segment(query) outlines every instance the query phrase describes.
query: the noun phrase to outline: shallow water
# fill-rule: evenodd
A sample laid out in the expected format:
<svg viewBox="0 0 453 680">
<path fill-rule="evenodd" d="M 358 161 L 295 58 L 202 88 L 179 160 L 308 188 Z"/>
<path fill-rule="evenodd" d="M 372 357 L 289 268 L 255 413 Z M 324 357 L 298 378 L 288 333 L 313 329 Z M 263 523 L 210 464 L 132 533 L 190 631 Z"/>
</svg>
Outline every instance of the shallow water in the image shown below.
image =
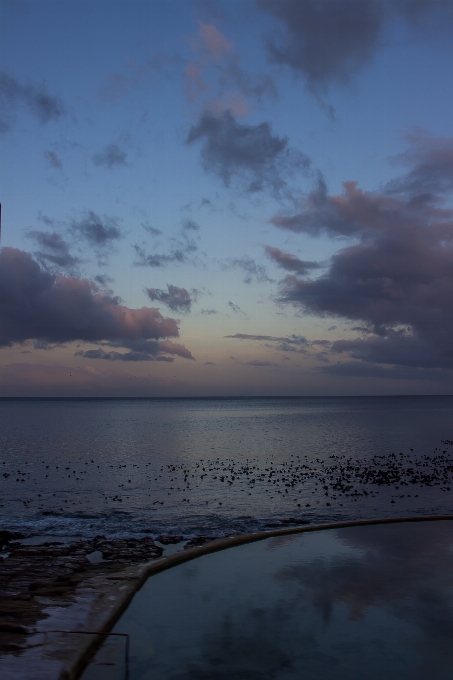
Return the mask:
<svg viewBox="0 0 453 680">
<path fill-rule="evenodd" d="M 265 679 L 348 680 L 365 678 L 369 680 L 418 680 L 451 678 L 453 659 L 453 520 L 346 528 L 272 538 L 201 557 L 151 577 L 137 594 L 113 631 L 130 634 L 130 680 L 195 680 Z M 124 678 L 124 639 L 111 638 L 83 675 L 83 680 Z"/>
<path fill-rule="evenodd" d="M 0 400 L 0 518 L 1 527 L 52 536 L 109 534 L 172 533 L 221 535 L 257 529 L 284 521 L 326 521 L 394 515 L 452 513 L 453 447 L 441 442 L 453 439 L 453 397 L 420 397 L 215 399 L 184 399 L 178 400 L 116 399 Z M 368 469 L 387 471 L 392 464 L 398 473 L 392 483 L 373 484 L 364 472 Z M 431 485 L 410 482 L 409 468 L 438 475 Z M 342 490 L 333 488 L 341 467 L 345 476 Z"/>
</svg>

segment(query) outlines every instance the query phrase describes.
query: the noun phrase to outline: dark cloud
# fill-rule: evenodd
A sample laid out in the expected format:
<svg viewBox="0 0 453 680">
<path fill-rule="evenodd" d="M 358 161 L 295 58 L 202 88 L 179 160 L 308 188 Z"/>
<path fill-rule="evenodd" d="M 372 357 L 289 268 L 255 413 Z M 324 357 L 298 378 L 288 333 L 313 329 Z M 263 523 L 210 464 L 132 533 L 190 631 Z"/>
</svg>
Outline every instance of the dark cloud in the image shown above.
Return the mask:
<svg viewBox="0 0 453 680">
<path fill-rule="evenodd" d="M 122 235 L 120 230 L 117 225 L 117 219 L 107 217 L 101 218 L 91 210 L 84 218 L 77 222 L 72 222 L 72 229 L 77 232 L 93 247 L 102 247 L 116 240 L 120 239 Z"/>
<path fill-rule="evenodd" d="M 350 357 L 364 362 L 376 364 L 397 364 L 401 366 L 427 368 L 441 368 L 453 370 L 453 354 L 445 356 L 438 352 L 433 352 L 433 348 L 430 343 L 417 336 L 411 335 L 404 331 L 388 332 L 387 337 L 374 336 L 349 340 L 337 340 L 330 345 L 332 354 L 348 353 Z"/>
<path fill-rule="evenodd" d="M 114 243 L 123 237 L 122 233 L 118 226 L 118 219 L 106 216 L 101 217 L 91 210 L 82 218 L 78 221 L 73 221 L 71 225 L 71 232 L 80 239 L 83 239 L 94 251 L 98 259 L 99 265 L 104 265 L 108 262 L 108 257 L 114 250 Z"/>
<path fill-rule="evenodd" d="M 201 155 L 204 169 L 219 176 L 228 188 L 233 179 L 237 179 L 241 188 L 248 192 L 255 192 L 269 189 L 275 194 L 279 194 L 286 186 L 288 173 L 296 170 L 307 169 L 310 163 L 306 156 L 288 148 L 288 139 L 272 135 L 270 125 L 266 123 L 250 126 L 238 123 L 230 111 L 225 111 L 219 118 L 208 112 L 203 113 L 197 125 L 193 126 L 189 132 L 186 143 L 202 142 Z"/>
<path fill-rule="evenodd" d="M 164 361 L 171 362 L 175 360 L 172 357 L 156 356 L 142 352 L 136 352 L 130 351 L 125 353 L 114 351 L 106 351 L 100 348 L 95 350 L 77 351 L 74 356 L 80 356 L 89 359 L 99 359 L 113 361 L 135 362 L 140 361 Z"/>
<path fill-rule="evenodd" d="M 173 311 L 190 313 L 192 304 L 197 298 L 197 291 L 194 289 L 190 294 L 185 288 L 181 288 L 167 283 L 167 291 L 161 289 L 145 288 L 150 300 L 161 302 Z"/>
<path fill-rule="evenodd" d="M 203 366 L 204 365 L 215 365 L 215 363 L 213 362 L 207 361 L 209 362 L 204 362 Z"/>
<path fill-rule="evenodd" d="M 422 30 L 427 30 L 434 29 L 439 32 L 444 28 L 451 28 L 453 17 L 453 7 L 451 3 L 445 0 L 397 0 L 396 2 L 388 3 L 389 7 L 394 9 L 406 19 L 414 26 L 421 26 Z"/>
<path fill-rule="evenodd" d="M 126 161 L 127 153 L 120 149 L 117 144 L 109 144 L 104 148 L 103 152 L 93 155 L 93 162 L 98 166 L 104 166 L 110 169 L 117 165 L 125 165 Z"/>
<path fill-rule="evenodd" d="M 227 303 L 234 313 L 240 313 L 244 315 L 245 316 L 247 316 L 245 312 L 237 305 L 235 304 L 231 301 L 230 301 Z"/>
<path fill-rule="evenodd" d="M 111 283 L 113 283 L 113 279 L 109 276 L 106 274 L 99 274 L 94 277 L 95 282 L 99 284 L 104 287 Z"/>
<path fill-rule="evenodd" d="M 236 54 L 232 54 L 226 65 L 219 68 L 220 74 L 219 83 L 223 89 L 233 84 L 234 89 L 246 98 L 255 100 L 260 102 L 266 97 L 273 99 L 277 99 L 277 89 L 270 75 L 268 74 L 251 74 L 246 72 L 239 64 L 239 56 Z"/>
<path fill-rule="evenodd" d="M 59 233 L 55 232 L 31 230 L 27 235 L 34 240 L 40 249 L 35 254 L 39 262 L 47 267 L 53 265 L 60 269 L 65 269 L 69 271 L 74 271 L 80 261 L 77 257 L 71 255 L 68 244 Z"/>
<path fill-rule="evenodd" d="M 411 148 L 396 158 L 401 162 L 413 166 L 411 170 L 404 176 L 393 180 L 387 183 L 385 190 L 389 195 L 401 194 L 418 202 L 424 202 L 435 200 L 441 195 L 453 191 L 453 138 L 447 139 L 431 139 L 421 135 L 413 135 L 408 138 L 411 143 Z"/>
<path fill-rule="evenodd" d="M 36 86 L 31 84 L 25 85 L 20 84 L 16 79 L 2 71 L 0 74 L 0 99 L 2 111 L 2 118 L 0 122 L 0 131 L 5 132 L 11 128 L 15 111 L 21 106 L 26 108 L 30 113 L 36 117 L 41 124 L 45 124 L 53 120 L 56 120 L 66 113 L 64 105 L 60 99 L 49 94 L 45 85 Z"/>
<path fill-rule="evenodd" d="M 154 237 L 156 237 L 162 235 L 162 231 L 149 225 L 146 225 L 142 223 L 142 227 L 151 235 Z"/>
<path fill-rule="evenodd" d="M 62 167 L 62 163 L 60 159 L 58 157 L 53 151 L 45 150 L 44 155 L 48 162 L 49 166 L 54 168 L 57 169 L 61 169 Z"/>
<path fill-rule="evenodd" d="M 290 67 L 295 74 L 303 76 L 309 89 L 318 95 L 331 83 L 347 83 L 362 68 L 371 61 L 377 49 L 388 43 L 392 36 L 385 33 L 390 22 L 396 18 L 405 22 L 406 29 L 417 26 L 427 33 L 434 28 L 441 29 L 447 24 L 452 26 L 453 10 L 451 3 L 433 0 L 259 0 L 259 6 L 280 20 L 282 31 L 269 37 L 267 43 L 268 54 L 272 62 Z"/>
<path fill-rule="evenodd" d="M 306 353 L 306 348 L 309 344 L 305 337 L 294 334 L 288 337 L 283 337 L 263 335 L 236 333 L 237 334 L 224 336 L 226 338 L 243 340 L 262 341 L 273 344 L 268 345 L 280 351 L 289 352 Z"/>
<path fill-rule="evenodd" d="M 179 343 L 174 343 L 168 340 L 163 341 L 141 340 L 130 341 L 124 340 L 125 341 L 106 343 L 114 347 L 118 346 L 128 348 L 128 352 L 121 352 L 99 348 L 95 350 L 77 351 L 74 356 L 81 356 L 88 359 L 99 359 L 111 361 L 135 362 L 148 361 L 155 361 L 174 362 L 174 357 L 169 355 L 177 355 L 184 358 L 195 360 L 189 350 Z"/>
<path fill-rule="evenodd" d="M 221 264 L 223 269 L 238 268 L 245 272 L 244 282 L 249 284 L 254 280 L 260 282 L 272 282 L 273 280 L 268 275 L 266 269 L 263 265 L 257 264 L 255 260 L 246 255 L 240 258 L 232 258 Z"/>
<path fill-rule="evenodd" d="M 218 313 L 218 311 L 213 309 L 202 309 L 199 311 L 203 314 L 210 315 L 214 315 Z"/>
<path fill-rule="evenodd" d="M 289 337 L 280 337 L 265 335 L 257 335 L 251 334 L 235 333 L 237 334 L 224 336 L 226 338 L 230 338 L 244 340 L 266 341 L 273 342 L 284 342 L 288 344 L 305 345 L 309 342 L 302 336 L 293 335 Z"/>
<path fill-rule="evenodd" d="M 197 231 L 201 228 L 200 227 L 195 221 L 191 220 L 186 220 L 183 225 L 183 230 L 192 231 Z"/>
<path fill-rule="evenodd" d="M 371 59 L 373 53 L 379 43 L 380 32 L 384 21 L 384 3 L 380 0 L 292 0 L 260 0 L 260 6 L 278 18 L 283 24 L 285 32 L 280 39 L 272 38 L 268 40 L 267 47 L 270 58 L 273 62 L 291 67 L 295 72 L 304 76 L 309 87 L 314 90 L 332 81 L 347 82 L 355 72 Z"/>
<path fill-rule="evenodd" d="M 170 239 L 170 247 L 167 253 L 147 253 L 144 246 L 137 244 L 133 245 L 137 258 L 134 263 L 135 266 L 163 267 L 171 263 L 185 263 L 189 261 L 195 262 L 190 256 L 198 250 L 198 245 L 196 239 L 191 236 L 190 233 L 196 231 L 197 224 L 188 220 L 183 226 L 178 236 Z"/>
<path fill-rule="evenodd" d="M 74 341 L 91 342 L 106 342 L 114 346 L 156 355 L 175 354 L 192 358 L 189 351 L 181 345 L 175 344 L 166 339 L 180 335 L 176 319 L 164 318 L 156 308 L 131 309 L 120 304 L 119 298 L 104 293 L 91 281 L 70 276 L 55 275 L 44 269 L 29 254 L 17 249 L 5 248 L 0 252 L 0 346 L 9 346 L 29 340 L 33 340 L 43 346 Z"/>
<path fill-rule="evenodd" d="M 342 196 L 328 196 L 324 189 L 313 194 L 304 204 L 304 210 L 295 217 L 277 217 L 272 221 L 278 226 L 301 232 L 353 237 L 355 242 L 334 254 L 327 272 L 311 282 L 288 274 L 281 286 L 280 301 L 291 303 L 310 313 L 322 316 L 336 316 L 359 322 L 375 335 L 368 339 L 334 345 L 337 351 L 349 351 L 363 361 L 381 362 L 422 367 L 431 366 L 452 368 L 453 350 L 453 210 L 444 206 L 446 187 L 449 181 L 450 167 L 443 154 L 438 153 L 439 143 L 436 139 L 431 146 L 425 138 L 423 150 L 419 146 L 405 157 L 414 160 L 416 166 L 404 177 L 389 183 L 383 192 L 364 192 L 353 182 L 346 182 Z M 445 149 L 450 148 L 451 140 L 446 140 Z"/>
<path fill-rule="evenodd" d="M 346 378 L 371 378 L 389 380 L 426 381 L 437 383 L 452 384 L 451 375 L 444 370 L 440 369 L 428 369 L 416 367 L 410 367 L 394 365 L 392 366 L 386 366 L 369 364 L 358 361 L 348 361 L 334 364 L 321 366 L 316 369 L 321 373 L 335 377 Z"/>
<path fill-rule="evenodd" d="M 309 261 L 304 261 L 291 254 L 283 252 L 278 248 L 269 246 L 265 246 L 265 251 L 269 258 L 279 266 L 288 271 L 293 271 L 302 275 L 313 269 L 319 268 L 320 266 L 317 262 Z"/>
</svg>

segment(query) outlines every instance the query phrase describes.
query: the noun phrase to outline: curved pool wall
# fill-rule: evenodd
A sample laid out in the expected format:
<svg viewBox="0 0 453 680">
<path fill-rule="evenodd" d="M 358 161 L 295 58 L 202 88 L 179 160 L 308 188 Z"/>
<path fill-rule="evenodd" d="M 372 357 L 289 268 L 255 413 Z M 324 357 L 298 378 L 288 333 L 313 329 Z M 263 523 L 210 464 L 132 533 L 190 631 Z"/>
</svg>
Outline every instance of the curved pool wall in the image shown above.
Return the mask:
<svg viewBox="0 0 453 680">
<path fill-rule="evenodd" d="M 398 639 L 396 632 L 397 624 L 406 626 L 406 638 L 410 628 L 414 638 L 413 643 L 418 650 L 423 648 L 422 640 L 417 638 L 420 627 L 416 621 L 415 602 L 431 597 L 431 604 L 425 611 L 425 617 L 440 616 L 438 609 L 433 603 L 436 599 L 443 602 L 445 617 L 444 626 L 450 635 L 453 631 L 453 609 L 451 601 L 444 591 L 436 593 L 431 581 L 431 590 L 424 595 L 420 590 L 421 586 L 420 574 L 424 573 L 425 582 L 430 574 L 441 572 L 442 578 L 437 580 L 445 590 L 447 581 L 451 592 L 453 592 L 453 515 L 444 516 L 414 517 L 341 522 L 323 525 L 306 525 L 294 528 L 287 528 L 230 537 L 215 541 L 196 548 L 180 552 L 149 565 L 127 602 L 122 602 L 121 606 L 109 622 L 111 631 L 115 619 L 117 623 L 114 632 L 129 632 L 131 639 L 131 669 L 130 680 L 145 680 L 148 676 L 147 668 L 149 667 L 149 678 L 154 679 L 176 677 L 181 678 L 222 678 L 227 676 L 214 674 L 223 670 L 233 675 L 239 673 L 238 677 L 263 678 L 264 669 L 250 667 L 245 669 L 250 675 L 240 675 L 240 668 L 226 667 L 226 656 L 217 650 L 217 657 L 219 668 L 207 668 L 210 652 L 206 650 L 206 644 L 210 645 L 214 643 L 207 633 L 217 628 L 217 647 L 221 641 L 219 630 L 219 620 L 212 619 L 212 614 L 198 610 L 199 604 L 205 598 L 217 600 L 216 610 L 223 611 L 222 617 L 233 620 L 247 599 L 247 593 L 259 582 L 268 584 L 267 591 L 275 581 L 275 577 L 266 570 L 275 568 L 275 560 L 270 559 L 273 554 L 279 556 L 281 572 L 290 568 L 295 569 L 301 557 L 300 546 L 288 561 L 285 556 L 285 545 L 294 546 L 300 542 L 304 543 L 304 555 L 308 555 L 306 546 L 310 543 L 324 545 L 317 558 L 326 566 L 327 554 L 345 555 L 349 550 L 349 560 L 343 563 L 341 569 L 345 581 L 344 588 L 354 591 L 356 570 L 362 574 L 368 571 L 374 558 L 381 553 L 381 570 L 384 575 L 381 583 L 377 573 L 373 576 L 373 592 L 384 592 L 382 602 L 373 601 L 359 612 L 366 624 L 362 620 L 361 625 L 354 624 L 347 635 L 340 635 L 340 641 L 334 644 L 352 647 L 345 658 L 349 658 L 348 664 L 352 664 L 351 649 L 362 649 L 361 662 L 377 667 L 378 657 L 386 658 L 398 671 L 395 677 L 404 678 L 404 667 L 397 661 L 398 653 L 388 650 L 388 643 L 376 636 L 376 625 L 371 623 L 370 616 L 386 619 L 385 627 L 392 631 L 392 638 Z M 330 600 L 315 606 L 311 603 L 310 618 L 305 624 L 310 628 L 309 622 L 317 621 L 319 625 L 322 617 L 330 622 L 328 626 L 331 636 L 334 628 L 339 626 L 337 620 L 334 627 L 331 620 L 336 620 L 335 616 L 346 617 L 339 629 L 346 630 L 349 618 L 345 614 L 347 606 L 342 599 L 345 595 L 331 592 L 331 580 L 335 575 L 331 568 L 327 582 L 325 573 L 322 587 L 318 588 L 317 601 L 330 592 Z M 310 666 L 317 679 L 330 676 L 323 675 L 322 658 L 328 663 L 340 665 L 335 672 L 331 666 L 327 673 L 337 672 L 336 677 L 352 677 L 347 668 L 341 668 L 343 657 L 331 653 L 321 652 L 313 657 L 313 648 L 309 655 L 311 667 L 304 656 L 303 664 L 305 677 L 312 678 L 307 669 Z M 296 678 L 300 670 L 287 670 L 300 662 L 303 656 L 281 648 L 279 654 L 283 664 L 281 672 L 288 666 L 282 675 L 276 666 L 278 654 L 273 660 L 269 659 L 266 663 L 273 669 L 274 677 Z M 199 592 L 184 590 L 182 583 L 183 579 L 181 570 L 199 571 L 203 572 L 198 584 Z M 391 592 L 388 587 L 382 591 L 383 583 L 392 577 L 400 580 L 400 592 L 404 594 L 402 600 L 397 591 L 393 594 L 393 604 L 388 602 Z M 352 531 L 362 535 L 362 546 L 349 546 L 345 552 L 343 540 L 348 532 L 350 536 Z M 395 613 L 389 614 L 389 607 L 399 608 L 395 605 L 413 611 L 412 620 L 405 621 L 404 625 Z M 93 677 L 100 678 L 98 669 L 91 663 L 81 677 L 86 680 Z M 415 566 L 418 570 L 410 582 L 413 592 L 401 590 L 407 575 L 414 571 Z M 286 603 L 286 610 L 297 608 L 303 601 L 291 595 Z M 231 633 L 229 643 L 231 649 L 235 649 L 233 656 L 238 659 L 238 636 Z M 237 581 L 235 588 L 226 596 L 228 589 L 228 574 L 236 573 Z M 357 640 L 358 629 L 369 631 L 371 643 L 365 645 L 365 640 Z M 381 645 L 381 653 L 371 662 L 369 658 L 372 644 Z M 271 620 L 275 617 L 275 613 L 269 618 L 269 612 L 272 608 L 268 601 L 261 616 L 267 617 L 267 627 L 271 626 Z M 210 594 L 202 593 L 203 585 L 215 579 L 222 575 L 222 581 L 210 585 Z M 233 547 L 241 548 L 241 550 L 229 551 L 225 554 L 209 558 L 208 556 Z M 412 675 L 406 677 L 415 678 L 420 677 L 406 658 L 405 663 L 410 669 Z M 326 645 L 326 641 L 319 632 L 315 647 Z M 386 550 L 392 569 L 389 571 L 382 557 Z M 202 649 L 204 640 L 204 654 L 195 654 L 192 659 L 190 649 Z M 401 641 L 400 646 L 399 657 L 407 655 L 407 650 Z M 168 570 L 173 567 L 177 567 L 166 574 L 149 580 L 149 577 Z M 236 620 L 233 626 L 238 630 L 248 626 Z M 442 626 L 439 622 L 440 630 L 436 629 L 436 640 L 442 639 Z M 189 640 L 197 626 L 199 631 L 195 642 Z M 206 560 L 200 560 L 193 565 L 185 564 L 206 555 Z M 160 640 L 148 645 L 142 641 L 146 639 Z M 334 619 L 328 617 L 325 611 L 334 611 Z M 442 672 L 437 667 L 436 674 L 439 679 L 443 678 Z M 390 541 L 384 552 L 379 547 L 379 542 L 384 546 Z M 141 640 L 141 651 L 137 651 L 137 640 Z M 258 542 L 263 542 L 257 547 L 246 545 Z M 181 625 L 181 621 L 188 621 L 192 615 L 193 621 Z M 243 613 L 247 621 L 250 629 L 250 617 Z M 277 542 L 269 551 L 268 547 L 272 541 Z M 294 581 L 296 576 L 287 578 L 288 583 Z M 441 653 L 437 649 L 437 659 L 443 658 Z M 279 598 L 285 600 L 286 595 L 280 593 Z M 373 535 L 380 540 L 373 544 Z M 357 614 L 352 611 L 348 613 L 354 618 Z M 255 644 L 252 639 L 248 643 L 254 648 Z M 387 645 L 387 657 L 382 656 Z M 361 552 L 363 559 L 359 559 L 357 551 Z M 347 588 L 347 582 L 351 575 L 352 580 Z M 314 536 L 318 535 L 317 539 L 309 538 L 310 534 Z M 250 605 L 252 611 L 258 608 L 254 605 Z M 445 556 L 446 545 L 450 552 Z M 305 563 L 303 570 L 311 566 Z M 154 650 L 151 654 L 149 650 L 153 645 Z M 273 638 L 267 630 L 267 637 Z M 86 657 L 80 662 L 87 663 Z M 252 554 L 247 559 L 247 551 Z M 293 621 L 292 630 L 297 625 Z M 244 568 L 248 564 L 249 572 Z M 414 624 L 418 632 L 414 633 Z M 302 638 L 306 639 L 306 630 Z M 206 643 L 206 634 L 210 640 Z M 449 662 L 453 664 L 453 655 Z M 133 620 L 140 619 L 140 624 Z M 242 568 L 242 576 L 238 576 Z M 304 608 L 309 605 L 305 601 Z M 170 659 L 178 659 L 174 663 Z M 375 676 L 367 673 L 370 678 Z M 165 651 L 165 645 L 170 648 Z M 352 673 L 358 673 L 356 668 Z M 304 653 L 308 655 L 307 648 Z M 330 548 L 325 552 L 330 543 Z M 307 583 L 302 587 L 307 588 Z M 368 538 L 364 539 L 366 533 Z M 230 568 L 226 569 L 228 563 Z"/>
</svg>

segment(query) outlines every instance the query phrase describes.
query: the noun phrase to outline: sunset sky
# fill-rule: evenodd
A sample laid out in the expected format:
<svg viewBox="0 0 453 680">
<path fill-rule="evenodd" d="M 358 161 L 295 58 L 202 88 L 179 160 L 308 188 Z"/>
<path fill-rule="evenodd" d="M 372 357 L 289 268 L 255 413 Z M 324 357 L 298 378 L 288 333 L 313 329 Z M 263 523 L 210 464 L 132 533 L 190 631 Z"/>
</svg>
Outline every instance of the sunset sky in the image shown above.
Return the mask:
<svg viewBox="0 0 453 680">
<path fill-rule="evenodd" d="M 1 168 L 2 235 L 0 259 L 0 396 L 176 396 L 446 394 L 453 393 L 453 2 L 432 0 L 149 0 L 1 1 Z"/>
</svg>

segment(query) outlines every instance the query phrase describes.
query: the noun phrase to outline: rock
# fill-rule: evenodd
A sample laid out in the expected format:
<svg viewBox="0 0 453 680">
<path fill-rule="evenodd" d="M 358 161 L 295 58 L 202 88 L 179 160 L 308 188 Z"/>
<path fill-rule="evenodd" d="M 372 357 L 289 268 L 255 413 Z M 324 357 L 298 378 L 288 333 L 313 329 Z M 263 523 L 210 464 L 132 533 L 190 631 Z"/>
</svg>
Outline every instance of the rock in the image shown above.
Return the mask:
<svg viewBox="0 0 453 680">
<path fill-rule="evenodd" d="M 184 547 L 184 549 L 188 549 L 193 547 L 197 547 L 214 540 L 217 540 L 217 537 L 216 537 L 197 536 L 189 540 Z"/>
<path fill-rule="evenodd" d="M 157 546 L 151 537 L 145 537 L 138 539 L 131 538 L 123 539 L 113 539 L 100 541 L 96 544 L 95 549 L 101 551 L 104 560 L 109 560 L 131 562 L 138 562 L 159 557 L 163 554 L 163 548 Z"/>
<path fill-rule="evenodd" d="M 13 532 L 6 530 L 1 530 L 0 533 L 0 550 L 8 543 L 13 540 L 17 540 L 25 537 L 22 534 L 18 532 Z"/>
<path fill-rule="evenodd" d="M 177 544 L 184 540 L 184 538 L 185 537 L 181 536 L 161 535 L 156 538 L 156 540 L 164 545 Z"/>
</svg>

